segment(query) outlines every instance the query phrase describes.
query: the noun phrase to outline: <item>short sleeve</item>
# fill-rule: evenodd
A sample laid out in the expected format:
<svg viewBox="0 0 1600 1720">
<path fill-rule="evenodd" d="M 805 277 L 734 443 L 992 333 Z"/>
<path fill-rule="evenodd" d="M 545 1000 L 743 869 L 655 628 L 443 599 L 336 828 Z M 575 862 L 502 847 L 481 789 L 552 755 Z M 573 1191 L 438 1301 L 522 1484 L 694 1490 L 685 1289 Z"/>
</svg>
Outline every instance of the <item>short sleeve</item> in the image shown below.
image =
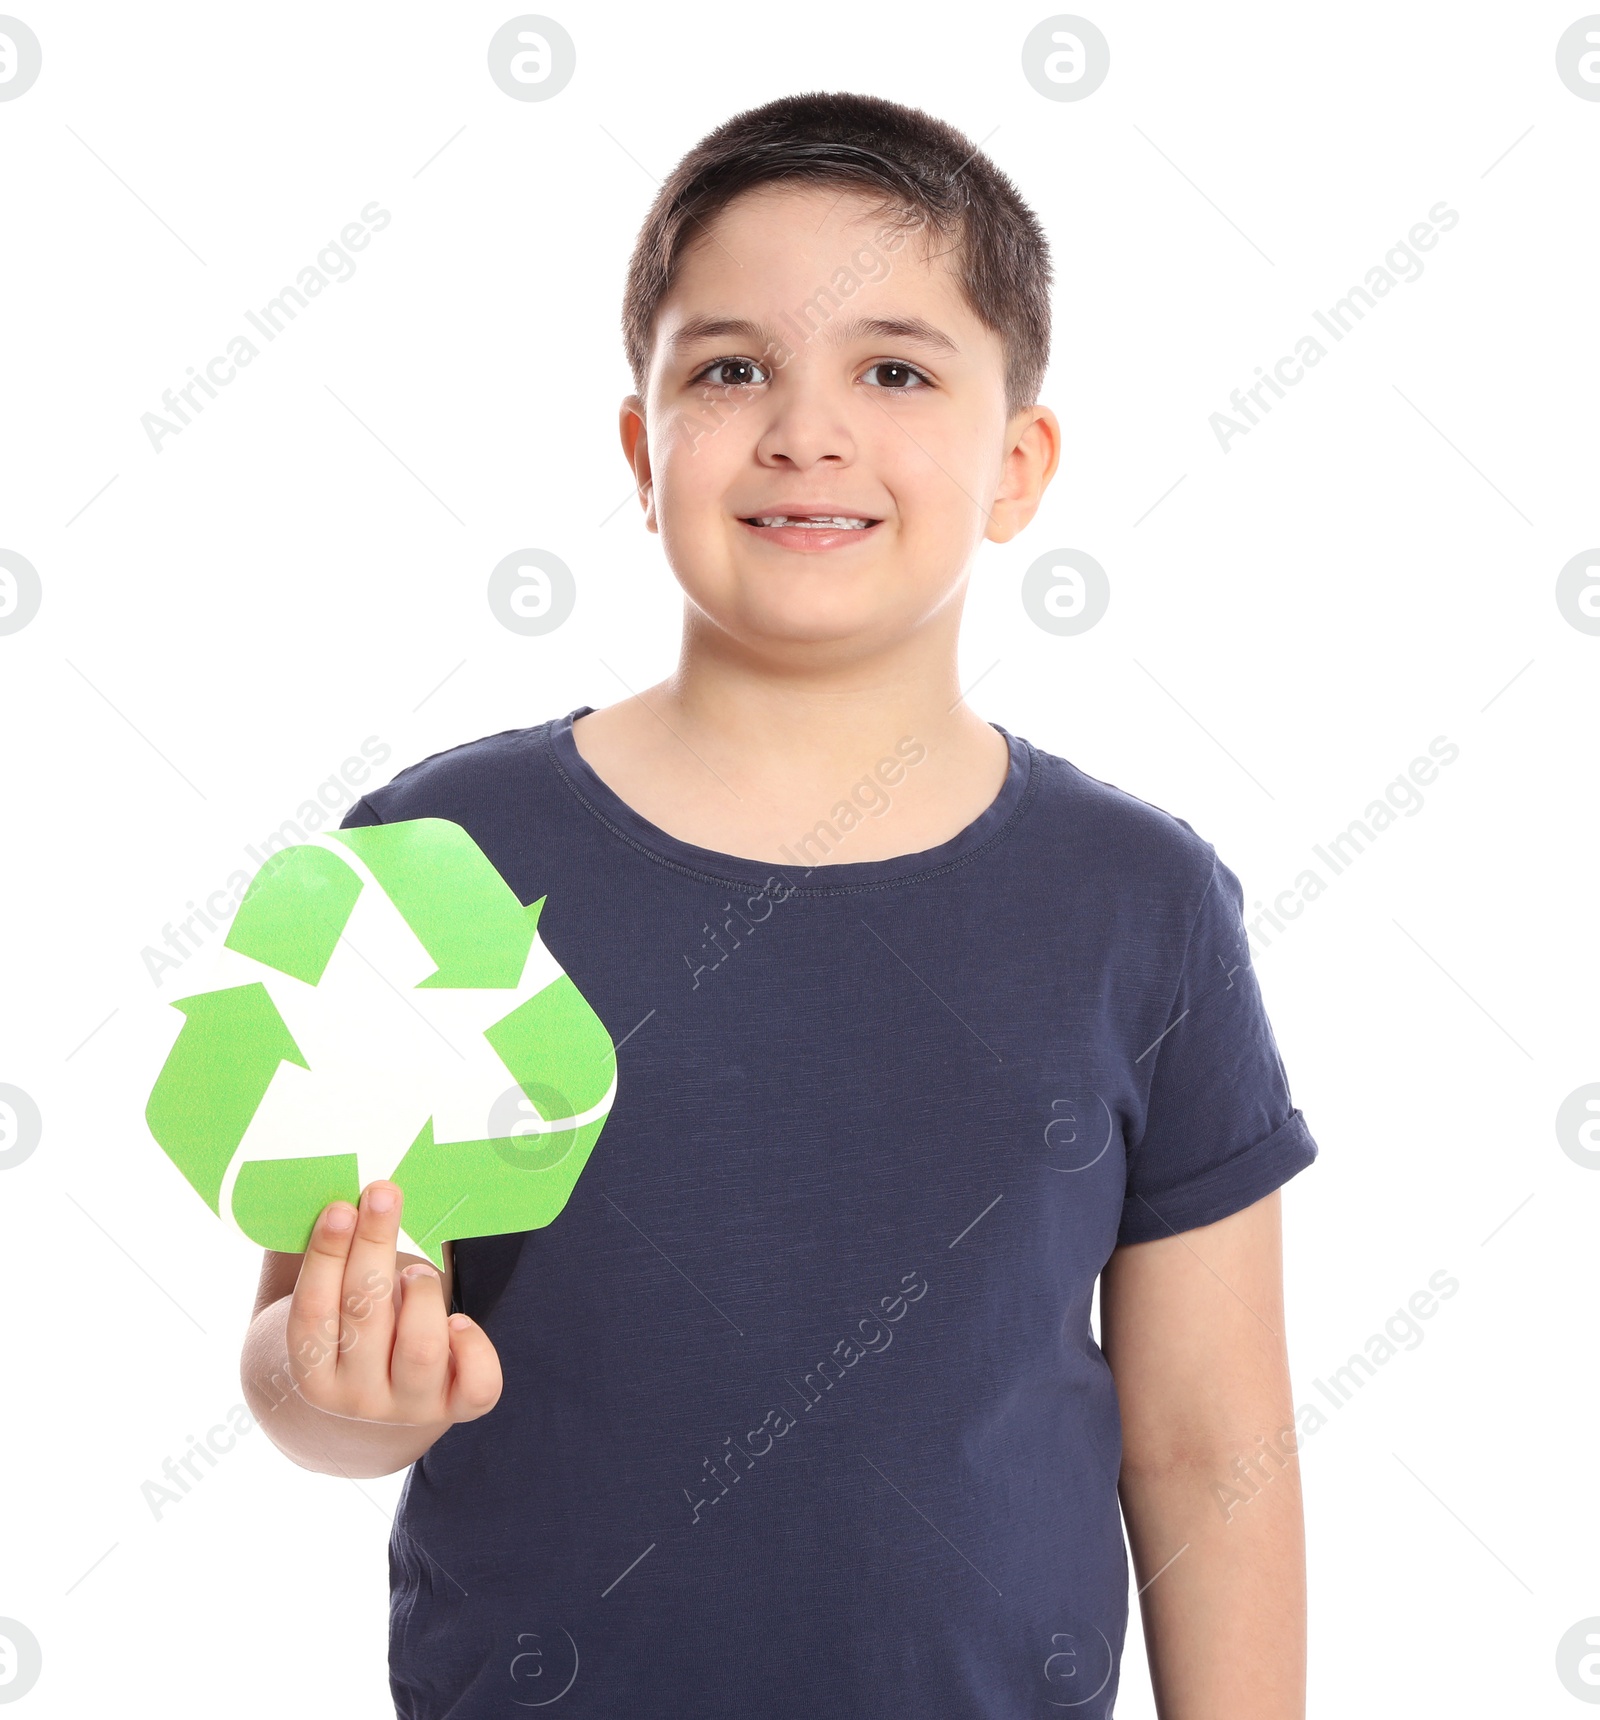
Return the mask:
<svg viewBox="0 0 1600 1720">
<path fill-rule="evenodd" d="M 354 803 L 341 821 L 339 828 L 344 829 L 348 828 L 372 826 L 384 822 L 370 805 L 366 797 L 363 796 Z"/>
<path fill-rule="evenodd" d="M 1154 1060 L 1142 1134 L 1128 1149 L 1125 1197 L 1117 1241 L 1119 1245 L 1153 1240 L 1220 1220 L 1264 1197 L 1313 1162 L 1319 1152 L 1300 1111 L 1294 1107 L 1283 1063 L 1267 1016 L 1244 929 L 1242 885 L 1212 849 L 1213 871 L 1190 933 L 1177 991 L 1162 1035 L 1140 1055 Z"/>
</svg>

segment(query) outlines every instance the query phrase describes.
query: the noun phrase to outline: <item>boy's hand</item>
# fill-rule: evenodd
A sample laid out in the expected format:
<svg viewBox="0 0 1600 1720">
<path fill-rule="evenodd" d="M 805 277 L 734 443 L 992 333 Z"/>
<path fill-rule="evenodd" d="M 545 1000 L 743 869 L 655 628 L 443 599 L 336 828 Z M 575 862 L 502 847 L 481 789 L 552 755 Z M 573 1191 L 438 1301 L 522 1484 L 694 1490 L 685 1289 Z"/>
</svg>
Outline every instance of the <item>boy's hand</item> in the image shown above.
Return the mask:
<svg viewBox="0 0 1600 1720">
<path fill-rule="evenodd" d="M 428 1262 L 396 1254 L 402 1192 L 393 1182 L 375 1181 L 363 1191 L 359 1211 L 347 1202 L 333 1202 L 318 1216 L 293 1292 L 286 1325 L 289 1357 L 318 1356 L 317 1362 L 297 1372 L 300 1392 L 314 1407 L 335 1416 L 381 1423 L 441 1427 L 482 1417 L 498 1402 L 503 1382 L 497 1354 L 486 1333 L 465 1314 L 447 1315 L 443 1280 Z"/>
</svg>

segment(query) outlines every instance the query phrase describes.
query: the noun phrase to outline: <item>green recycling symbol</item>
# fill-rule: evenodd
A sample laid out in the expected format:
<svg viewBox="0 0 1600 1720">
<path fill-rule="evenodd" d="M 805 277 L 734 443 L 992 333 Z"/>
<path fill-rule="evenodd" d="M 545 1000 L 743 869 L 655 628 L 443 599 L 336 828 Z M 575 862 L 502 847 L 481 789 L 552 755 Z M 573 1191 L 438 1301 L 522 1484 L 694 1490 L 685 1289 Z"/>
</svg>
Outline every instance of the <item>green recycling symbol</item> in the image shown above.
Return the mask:
<svg viewBox="0 0 1600 1720">
<path fill-rule="evenodd" d="M 402 1241 L 440 1266 L 444 1240 L 542 1228 L 563 1211 L 617 1093 L 615 1047 L 605 1026 L 537 934 L 544 897 L 524 907 L 465 829 L 449 820 L 427 818 L 330 832 L 272 854 L 251 880 L 204 987 L 172 1002 L 183 1018 L 145 1109 L 155 1141 L 214 1212 L 264 1249 L 302 1252 L 317 1214 L 331 1199 L 351 1200 L 375 1177 L 390 1177 L 404 1191 Z"/>
</svg>

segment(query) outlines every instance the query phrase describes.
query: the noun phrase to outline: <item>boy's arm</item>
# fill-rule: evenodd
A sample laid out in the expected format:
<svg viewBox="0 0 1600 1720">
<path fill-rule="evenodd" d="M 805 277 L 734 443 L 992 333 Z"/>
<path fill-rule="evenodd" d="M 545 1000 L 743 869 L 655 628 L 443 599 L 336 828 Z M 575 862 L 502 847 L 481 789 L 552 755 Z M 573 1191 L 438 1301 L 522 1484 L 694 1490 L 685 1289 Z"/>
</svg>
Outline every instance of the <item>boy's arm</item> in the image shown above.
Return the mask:
<svg viewBox="0 0 1600 1720">
<path fill-rule="evenodd" d="M 1220 1222 L 1114 1251 L 1100 1279 L 1102 1346 L 1116 1383 L 1124 1431 L 1120 1491 L 1139 1588 L 1146 1643 L 1159 1720 L 1302 1720 L 1305 1713 L 1305 1567 L 1303 1519 L 1282 1305 L 1280 1196 L 1276 1191 Z"/>
</svg>

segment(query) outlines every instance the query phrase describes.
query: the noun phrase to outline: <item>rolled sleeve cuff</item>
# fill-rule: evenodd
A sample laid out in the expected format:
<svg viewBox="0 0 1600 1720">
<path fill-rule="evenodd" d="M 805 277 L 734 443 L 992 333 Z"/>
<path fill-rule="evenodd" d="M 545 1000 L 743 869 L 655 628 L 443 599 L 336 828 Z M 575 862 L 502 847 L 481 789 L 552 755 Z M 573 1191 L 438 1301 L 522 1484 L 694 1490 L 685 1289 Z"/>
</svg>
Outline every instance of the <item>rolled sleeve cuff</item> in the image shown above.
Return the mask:
<svg viewBox="0 0 1600 1720">
<path fill-rule="evenodd" d="M 1316 1160 L 1319 1151 L 1300 1110 L 1296 1109 L 1275 1133 L 1183 1183 L 1148 1195 L 1130 1192 L 1124 1204 L 1117 1246 L 1150 1241 L 1219 1221 L 1263 1198 Z"/>
</svg>

